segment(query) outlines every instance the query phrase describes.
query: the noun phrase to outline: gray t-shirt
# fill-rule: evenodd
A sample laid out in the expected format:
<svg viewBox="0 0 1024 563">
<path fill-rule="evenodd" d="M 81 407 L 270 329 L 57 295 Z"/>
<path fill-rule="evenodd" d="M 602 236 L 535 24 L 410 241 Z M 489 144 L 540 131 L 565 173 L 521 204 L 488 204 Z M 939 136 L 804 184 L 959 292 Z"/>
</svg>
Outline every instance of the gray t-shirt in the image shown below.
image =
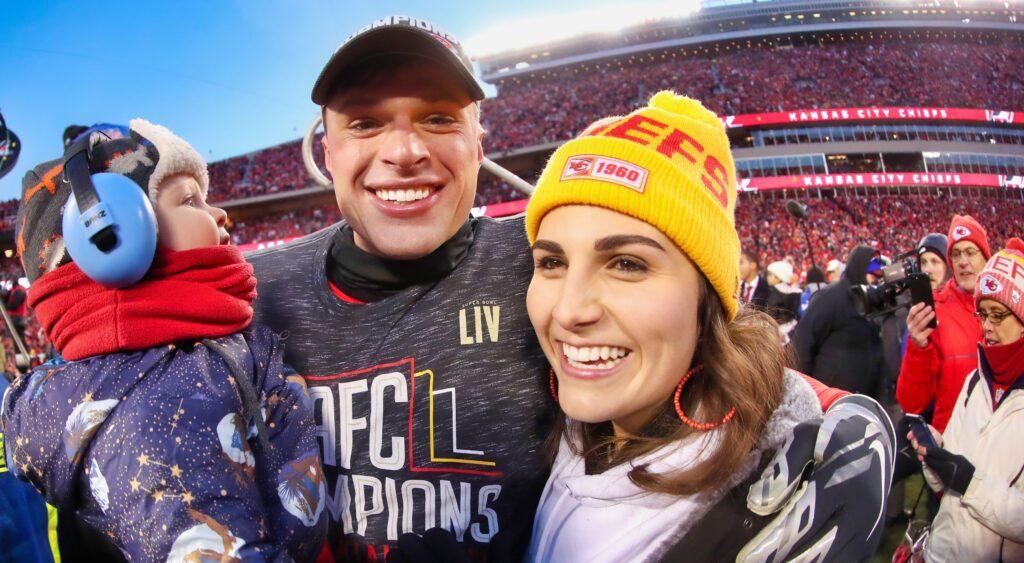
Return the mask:
<svg viewBox="0 0 1024 563">
<path fill-rule="evenodd" d="M 556 409 L 548 389 L 548 365 L 538 346 L 524 303 L 533 267 L 521 216 L 501 221 L 484 218 L 477 221 L 472 249 L 451 274 L 436 282 L 414 286 L 380 301 L 360 305 L 342 301 L 328 282 L 324 267 L 338 224 L 284 246 L 263 250 L 249 256 L 258 280 L 255 323 L 269 325 L 285 339 L 285 360 L 305 377 L 314 401 L 314 414 L 327 483 L 331 527 L 328 541 L 334 551 L 355 559 L 381 560 L 402 533 L 441 527 L 451 530 L 472 555 L 482 555 L 497 532 L 526 535 L 511 542 L 525 547 L 538 498 L 546 477 L 539 450 Z"/>
</svg>

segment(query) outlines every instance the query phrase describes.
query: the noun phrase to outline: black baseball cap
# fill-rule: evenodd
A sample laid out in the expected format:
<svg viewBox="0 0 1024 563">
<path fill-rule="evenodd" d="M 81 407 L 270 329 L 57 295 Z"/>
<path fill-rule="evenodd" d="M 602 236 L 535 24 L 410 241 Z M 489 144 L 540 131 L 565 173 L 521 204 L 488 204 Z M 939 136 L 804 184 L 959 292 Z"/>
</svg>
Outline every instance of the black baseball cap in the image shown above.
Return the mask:
<svg viewBox="0 0 1024 563">
<path fill-rule="evenodd" d="M 358 31 L 341 44 L 324 67 L 313 88 L 311 96 L 313 102 L 322 106 L 328 103 L 339 80 L 352 66 L 373 58 L 388 55 L 406 55 L 427 58 L 451 69 L 462 79 L 473 102 L 485 99 L 485 94 L 475 78 L 471 61 L 454 36 L 428 21 L 407 16 L 395 15 L 378 20 Z"/>
</svg>

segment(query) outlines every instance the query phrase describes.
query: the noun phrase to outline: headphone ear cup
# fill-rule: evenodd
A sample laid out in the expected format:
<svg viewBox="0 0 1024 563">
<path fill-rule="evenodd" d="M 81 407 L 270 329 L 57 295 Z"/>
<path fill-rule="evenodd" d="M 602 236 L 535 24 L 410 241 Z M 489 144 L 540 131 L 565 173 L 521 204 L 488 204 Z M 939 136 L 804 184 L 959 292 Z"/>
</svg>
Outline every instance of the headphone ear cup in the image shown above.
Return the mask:
<svg viewBox="0 0 1024 563">
<path fill-rule="evenodd" d="M 66 249 L 71 258 L 88 277 L 109 288 L 123 288 L 134 284 L 143 278 L 151 267 L 157 247 L 157 224 L 153 207 L 144 190 L 126 176 L 109 173 L 99 173 L 91 176 L 95 190 L 110 216 L 113 231 L 117 238 L 116 244 L 106 252 L 99 249 L 90 239 L 91 234 L 83 223 L 76 198 L 70 197 L 64 208 L 62 228 Z"/>
</svg>

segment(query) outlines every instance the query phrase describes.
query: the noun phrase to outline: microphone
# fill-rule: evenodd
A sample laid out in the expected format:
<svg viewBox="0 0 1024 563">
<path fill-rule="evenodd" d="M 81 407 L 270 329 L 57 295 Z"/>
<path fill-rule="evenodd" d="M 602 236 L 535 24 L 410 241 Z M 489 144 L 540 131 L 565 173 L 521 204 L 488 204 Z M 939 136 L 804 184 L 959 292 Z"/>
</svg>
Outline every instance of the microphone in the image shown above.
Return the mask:
<svg viewBox="0 0 1024 563">
<path fill-rule="evenodd" d="M 789 215 L 796 219 L 802 220 L 807 219 L 808 215 L 806 206 L 795 200 L 788 200 L 786 204 L 786 210 Z"/>
<path fill-rule="evenodd" d="M 808 257 L 810 258 L 812 265 L 816 267 L 816 264 L 811 243 L 806 220 L 808 216 L 806 205 L 794 200 L 788 200 L 786 203 L 786 210 L 789 215 L 801 222 L 803 229 L 808 250 Z"/>
</svg>

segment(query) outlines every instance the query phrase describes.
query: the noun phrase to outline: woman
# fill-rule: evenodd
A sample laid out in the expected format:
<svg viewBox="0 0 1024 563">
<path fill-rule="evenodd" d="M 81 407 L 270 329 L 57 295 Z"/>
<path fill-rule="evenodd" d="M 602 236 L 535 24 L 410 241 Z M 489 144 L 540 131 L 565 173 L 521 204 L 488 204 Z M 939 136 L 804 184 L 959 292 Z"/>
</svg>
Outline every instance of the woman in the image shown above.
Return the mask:
<svg viewBox="0 0 1024 563">
<path fill-rule="evenodd" d="M 528 312 L 552 368 L 550 390 L 567 416 L 557 424 L 549 442 L 553 465 L 536 517 L 528 558 L 537 561 L 647 561 L 665 558 L 691 533 L 700 534 L 699 522 L 733 489 L 757 470 L 764 452 L 780 447 L 798 423 L 819 418 L 822 410 L 810 385 L 784 367 L 785 356 L 773 322 L 765 314 L 749 310 L 738 313 L 738 275 L 739 241 L 734 228 L 735 178 L 728 142 L 718 118 L 693 100 L 662 92 L 630 116 L 602 120 L 552 155 L 528 207 L 526 222 L 537 268 L 527 298 Z"/>
<path fill-rule="evenodd" d="M 947 426 L 941 436 L 932 428 L 938 447 L 926 447 L 908 435 L 924 464 L 926 480 L 935 491 L 944 493 L 925 552 L 927 561 L 1024 561 L 1024 448 L 1020 447 L 1024 433 L 1024 272 L 1024 242 L 1013 238 L 1006 248 L 992 257 L 979 275 L 974 294 L 977 315 L 982 321 L 983 339 L 980 345 L 978 366 L 966 379 Z"/>
</svg>

